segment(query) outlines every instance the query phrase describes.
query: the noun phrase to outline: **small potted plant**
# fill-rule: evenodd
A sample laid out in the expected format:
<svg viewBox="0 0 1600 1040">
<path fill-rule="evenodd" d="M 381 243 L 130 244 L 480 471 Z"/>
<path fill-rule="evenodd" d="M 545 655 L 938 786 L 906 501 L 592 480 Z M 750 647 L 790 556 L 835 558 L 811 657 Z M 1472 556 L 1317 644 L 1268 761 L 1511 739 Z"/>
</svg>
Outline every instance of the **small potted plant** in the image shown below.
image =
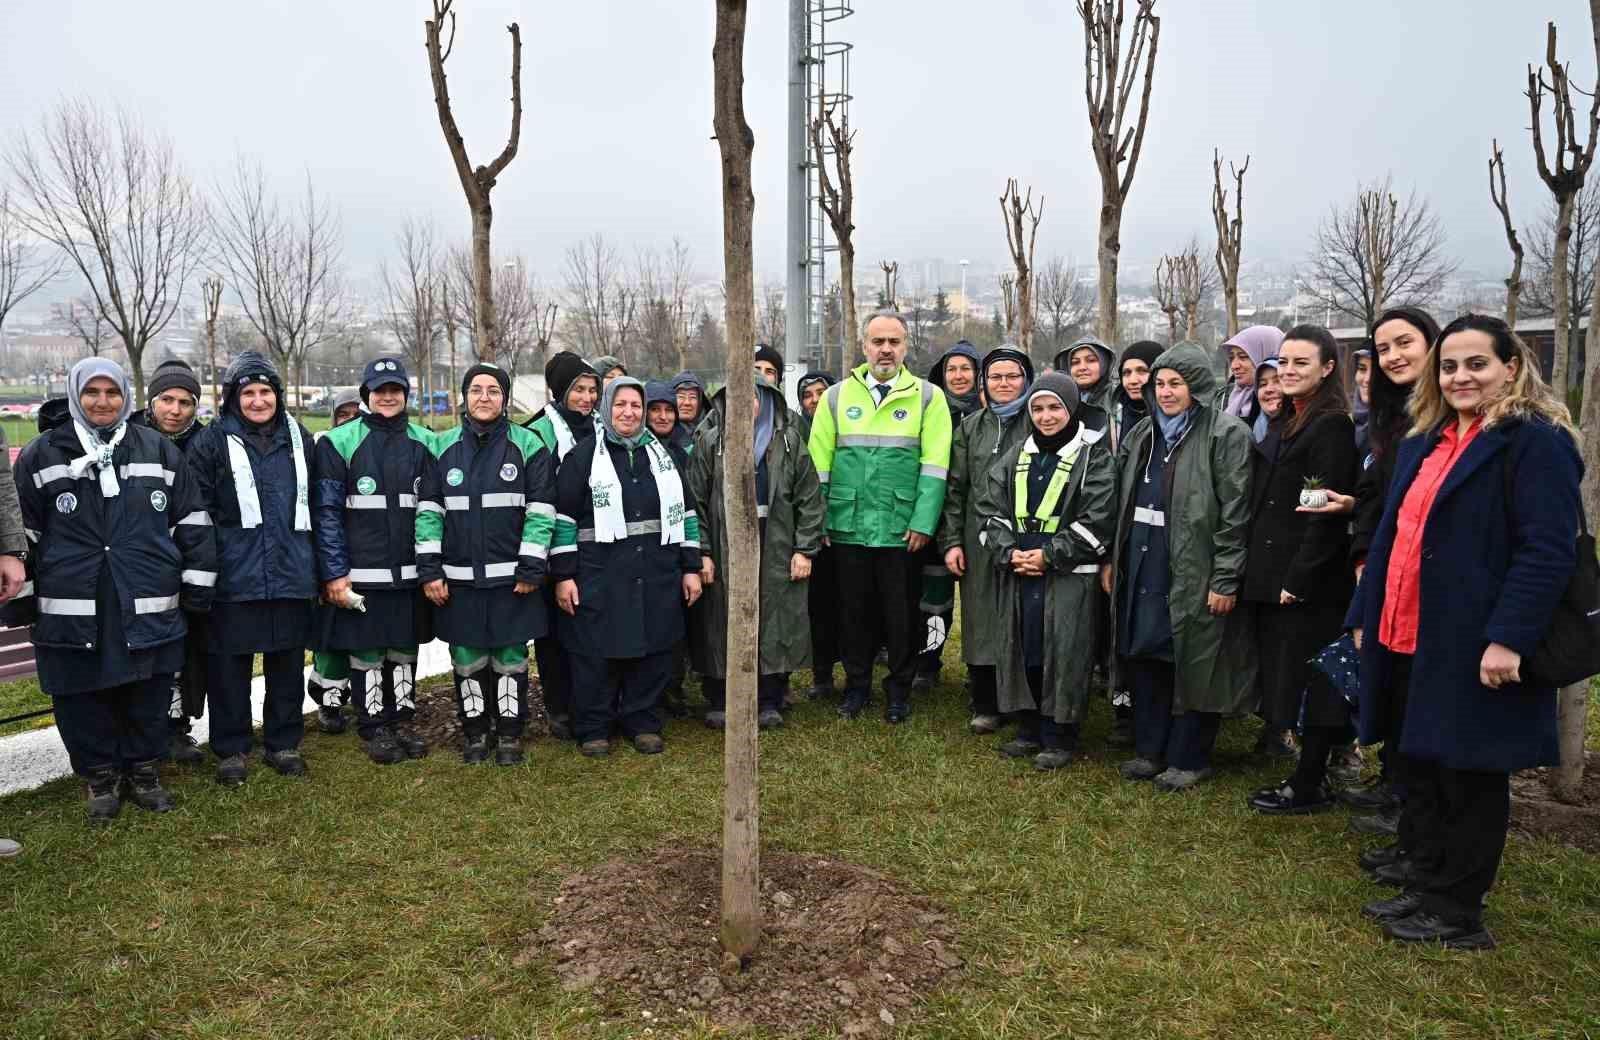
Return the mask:
<svg viewBox="0 0 1600 1040">
<path fill-rule="evenodd" d="M 1307 478 L 1299 495 L 1300 505 L 1309 509 L 1318 509 L 1327 505 L 1329 500 L 1328 493 L 1322 478 L 1314 475 Z"/>
</svg>

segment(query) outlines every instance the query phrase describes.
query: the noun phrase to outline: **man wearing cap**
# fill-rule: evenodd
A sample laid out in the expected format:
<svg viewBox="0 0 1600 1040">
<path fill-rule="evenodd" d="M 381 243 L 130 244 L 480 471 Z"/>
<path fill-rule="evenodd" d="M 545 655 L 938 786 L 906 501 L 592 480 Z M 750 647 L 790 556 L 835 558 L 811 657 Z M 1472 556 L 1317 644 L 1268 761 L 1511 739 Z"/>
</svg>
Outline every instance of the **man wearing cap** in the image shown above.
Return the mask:
<svg viewBox="0 0 1600 1040">
<path fill-rule="evenodd" d="M 367 411 L 357 419 L 329 431 L 316 445 L 316 481 L 313 497 L 317 568 L 324 604 L 312 645 L 319 653 L 311 687 L 320 707 L 337 709 L 348 687 L 356 704 L 358 732 L 373 763 L 388 764 L 427 754 L 427 745 L 411 724 L 415 714 L 414 673 L 419 643 L 431 640 L 426 609 L 419 595 L 414 535 L 420 485 L 431 463 L 432 434 L 407 418 L 410 383 L 403 360 L 382 356 L 367 363 L 359 390 Z"/>
<path fill-rule="evenodd" d="M 195 435 L 206 425 L 197 418 L 200 386 L 192 368 L 178 358 L 160 364 L 147 385 L 147 407 L 130 416 L 130 422 L 154 429 L 185 454 Z M 168 713 L 169 747 L 172 762 L 184 764 L 199 764 L 204 757 L 190 733 L 191 719 L 200 717 L 204 711 L 207 685 L 205 615 L 196 614 L 187 618 L 188 626 L 183 667 L 174 680 Z"/>
<path fill-rule="evenodd" d="M 889 674 L 884 683 L 888 704 L 885 720 L 898 724 L 910 716 L 909 698 L 916 654 L 924 647 L 915 630 L 921 582 L 917 554 L 929 544 L 943 505 L 952 439 L 950 411 L 942 393 L 904 368 L 909 329 L 898 313 L 881 310 L 869 317 L 863 328 L 864 363 L 826 391 L 814 417 L 808 446 L 827 498 L 826 530 L 839 566 L 839 605 L 847 688 L 838 712 L 847 719 L 858 716 L 867 703 L 877 646 L 887 645 Z"/>
</svg>

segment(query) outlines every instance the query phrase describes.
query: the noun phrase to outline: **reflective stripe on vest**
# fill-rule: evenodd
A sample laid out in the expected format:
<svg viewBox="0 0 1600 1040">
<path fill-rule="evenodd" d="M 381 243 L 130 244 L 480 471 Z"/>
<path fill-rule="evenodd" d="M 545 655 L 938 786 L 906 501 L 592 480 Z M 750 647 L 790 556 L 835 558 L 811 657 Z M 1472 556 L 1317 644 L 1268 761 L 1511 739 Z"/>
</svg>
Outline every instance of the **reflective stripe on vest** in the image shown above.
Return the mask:
<svg viewBox="0 0 1600 1040">
<path fill-rule="evenodd" d="M 1014 475 L 1014 493 L 1016 522 L 1019 531 L 1052 534 L 1058 530 L 1060 522 L 1057 512 L 1062 495 L 1069 481 L 1078 452 L 1076 450 L 1067 457 L 1056 456 L 1055 467 L 1037 510 L 1030 516 L 1027 510 L 1029 473 L 1033 456 L 1025 451 L 1020 453 Z"/>
</svg>

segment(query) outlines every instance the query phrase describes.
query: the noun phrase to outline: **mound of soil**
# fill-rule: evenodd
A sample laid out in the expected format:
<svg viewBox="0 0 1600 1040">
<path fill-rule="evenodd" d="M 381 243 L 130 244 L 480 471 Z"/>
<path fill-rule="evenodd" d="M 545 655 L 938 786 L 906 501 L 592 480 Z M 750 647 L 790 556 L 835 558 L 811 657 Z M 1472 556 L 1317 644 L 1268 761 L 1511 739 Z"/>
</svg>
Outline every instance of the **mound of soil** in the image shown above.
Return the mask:
<svg viewBox="0 0 1600 1040">
<path fill-rule="evenodd" d="M 668 1026 L 703 1018 L 727 1029 L 753 1025 L 784 1036 L 821 1028 L 845 1036 L 884 1035 L 911 1016 L 918 1000 L 964 963 L 955 951 L 952 917 L 932 902 L 906 891 L 889 877 L 865 867 L 815 856 L 779 855 L 763 857 L 761 898 L 764 926 L 761 946 L 741 972 L 725 973 L 719 942 L 720 856 L 713 852 L 662 848 L 640 860 L 614 860 L 567 879 L 554 899 L 549 924 L 531 936 L 517 963 L 550 958 L 565 990 L 589 990 L 600 1006 L 616 1017 Z"/>
<path fill-rule="evenodd" d="M 1583 783 L 1578 804 L 1567 804 L 1552 798 L 1549 789 L 1548 769 L 1541 768 L 1514 774 L 1511 780 L 1512 797 L 1511 826 L 1514 831 L 1533 837 L 1546 837 L 1561 843 L 1593 853 L 1600 853 L 1600 753 L 1587 752 Z"/>
<path fill-rule="evenodd" d="M 413 725 L 432 747 L 455 748 L 461 741 L 460 724 L 457 714 L 452 675 L 446 674 L 428 677 L 418 681 L 415 690 L 416 712 Z M 548 735 L 548 720 L 545 710 L 540 682 L 536 675 L 529 674 L 528 717 L 524 735 L 529 739 Z"/>
</svg>

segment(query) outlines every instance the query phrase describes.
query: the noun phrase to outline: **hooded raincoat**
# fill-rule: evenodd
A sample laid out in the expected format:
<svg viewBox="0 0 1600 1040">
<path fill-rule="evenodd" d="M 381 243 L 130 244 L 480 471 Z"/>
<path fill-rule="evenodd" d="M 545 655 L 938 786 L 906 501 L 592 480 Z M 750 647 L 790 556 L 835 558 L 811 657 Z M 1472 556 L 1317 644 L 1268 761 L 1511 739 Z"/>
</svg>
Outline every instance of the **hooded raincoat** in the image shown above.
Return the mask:
<svg viewBox="0 0 1600 1040">
<path fill-rule="evenodd" d="M 1252 437 L 1241 421 L 1222 414 L 1207 402 L 1215 400 L 1216 381 L 1205 349 L 1194 343 L 1181 343 L 1164 353 L 1152 368 L 1152 386 L 1157 369 L 1170 367 L 1184 378 L 1197 404 L 1194 416 L 1164 472 L 1169 562 L 1167 597 L 1175 671 L 1174 716 L 1190 711 L 1242 714 L 1255 708 L 1256 662 L 1248 614 L 1238 610 L 1219 618 L 1207 609 L 1207 593 L 1237 596 L 1241 589 L 1248 542 Z M 1131 430 L 1119 451 L 1117 481 L 1119 522 L 1111 561 L 1116 601 L 1112 646 L 1120 646 L 1115 628 L 1121 624 L 1127 590 L 1122 558 L 1135 507 L 1135 485 L 1142 479 L 1160 436 L 1148 415 Z"/>
<path fill-rule="evenodd" d="M 1115 351 L 1095 337 L 1088 336 L 1081 338 L 1062 351 L 1057 352 L 1052 363 L 1052 368 L 1070 376 L 1070 360 L 1073 353 L 1085 346 L 1092 347 L 1100 359 L 1101 371 L 1099 379 L 1090 387 L 1079 387 L 1081 403 L 1107 410 L 1113 391 L 1120 386 Z"/>
<path fill-rule="evenodd" d="M 981 373 L 982 364 L 976 347 L 965 339 L 958 341 L 935 361 L 929 372 L 928 381 L 944 392 L 951 416 L 952 424 L 957 425 L 967 416 L 973 414 L 983 407 L 981 393 L 983 387 Z M 945 367 L 953 357 L 964 357 L 971 361 L 974 371 L 974 379 L 972 389 L 964 395 L 954 394 L 945 384 Z"/>
</svg>

